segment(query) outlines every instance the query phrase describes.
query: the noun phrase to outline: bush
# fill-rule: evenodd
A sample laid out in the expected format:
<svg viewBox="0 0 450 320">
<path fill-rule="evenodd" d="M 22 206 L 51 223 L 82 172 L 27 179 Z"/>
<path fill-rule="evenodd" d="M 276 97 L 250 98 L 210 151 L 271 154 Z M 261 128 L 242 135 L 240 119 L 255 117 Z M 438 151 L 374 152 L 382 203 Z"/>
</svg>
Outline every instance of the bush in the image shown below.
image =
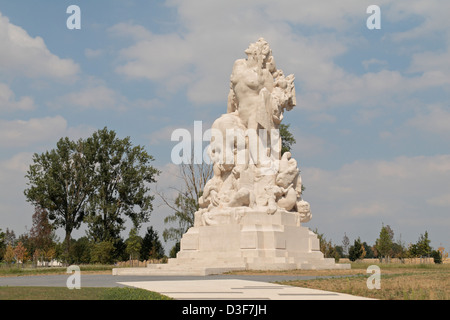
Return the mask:
<svg viewBox="0 0 450 320">
<path fill-rule="evenodd" d="M 91 251 L 91 262 L 94 263 L 108 264 L 112 263 L 112 254 L 114 250 L 114 246 L 112 242 L 107 241 L 103 241 L 93 245 Z"/>
<path fill-rule="evenodd" d="M 355 261 L 359 259 L 363 259 L 365 255 L 365 252 L 364 247 L 361 243 L 360 239 L 359 238 L 355 240 L 354 245 L 350 247 L 349 252 L 349 258 L 351 261 Z"/>
<path fill-rule="evenodd" d="M 435 265 L 436 264 L 440 264 L 442 263 L 442 259 L 441 252 L 438 250 L 434 250 L 432 251 L 431 252 L 431 256 L 434 260 Z"/>
</svg>

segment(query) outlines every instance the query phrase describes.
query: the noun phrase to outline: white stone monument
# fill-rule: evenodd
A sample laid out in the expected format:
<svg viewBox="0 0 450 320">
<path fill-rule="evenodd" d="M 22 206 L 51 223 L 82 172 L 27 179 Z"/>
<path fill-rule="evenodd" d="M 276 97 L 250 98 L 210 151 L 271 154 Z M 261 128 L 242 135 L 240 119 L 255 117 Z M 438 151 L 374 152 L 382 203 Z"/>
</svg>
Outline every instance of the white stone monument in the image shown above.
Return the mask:
<svg viewBox="0 0 450 320">
<path fill-rule="evenodd" d="M 148 268 L 134 269 L 114 269 L 112 274 L 212 274 L 235 270 L 337 269 L 350 268 L 349 264 L 336 264 L 333 258 L 325 258 L 319 248 L 319 241 L 316 235 L 302 224 L 311 219 L 310 204 L 302 199 L 302 181 L 296 161 L 288 151 L 281 155 L 281 139 L 278 129 L 285 110 L 291 110 L 296 103 L 293 75 L 285 76 L 282 70 L 277 69 L 268 43 L 262 38 L 245 49 L 248 58 L 235 61 L 230 79 L 227 111 L 212 124 L 209 154 L 213 164 L 214 175 L 206 184 L 199 202 L 200 209 L 195 214 L 195 223 L 182 237 L 179 251 L 176 258 L 170 259 L 167 264 L 149 264 Z"/>
</svg>

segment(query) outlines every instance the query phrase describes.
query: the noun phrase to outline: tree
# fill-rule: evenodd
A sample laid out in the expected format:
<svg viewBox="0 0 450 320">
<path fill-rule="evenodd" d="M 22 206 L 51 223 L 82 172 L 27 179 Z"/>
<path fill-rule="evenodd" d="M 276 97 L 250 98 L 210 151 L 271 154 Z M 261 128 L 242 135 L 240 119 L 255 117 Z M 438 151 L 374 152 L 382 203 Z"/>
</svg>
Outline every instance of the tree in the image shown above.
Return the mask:
<svg viewBox="0 0 450 320">
<path fill-rule="evenodd" d="M 174 188 L 178 193 L 178 194 L 174 201 L 159 191 L 157 193 L 166 205 L 174 212 L 165 218 L 164 221 L 166 224 L 175 223 L 178 225 L 166 228 L 163 232 L 163 237 L 165 241 L 171 240 L 180 241 L 182 236 L 194 223 L 194 214 L 199 208 L 198 201 L 208 180 L 212 177 L 213 171 L 213 165 L 203 162 L 200 164 L 196 164 L 194 160 L 194 152 L 191 152 L 191 161 L 187 164 L 183 162 L 180 166 L 180 175 L 179 177 L 182 181 L 182 189 Z"/>
<path fill-rule="evenodd" d="M 341 246 L 335 245 L 336 256 L 340 258 L 339 259 L 342 257 L 344 257 L 343 247 Z M 335 258 L 336 262 L 338 262 L 337 258 L 336 260 Z"/>
<path fill-rule="evenodd" d="M 380 232 L 379 237 L 376 241 L 375 247 L 379 256 L 381 260 L 382 258 L 383 257 L 388 257 L 392 248 L 392 240 L 391 235 L 389 231 L 392 229 L 385 227 L 383 224 Z"/>
<path fill-rule="evenodd" d="M 407 252 L 407 256 L 412 257 L 419 257 L 430 256 L 432 251 L 430 244 L 431 241 L 428 238 L 428 233 L 429 232 L 425 231 L 425 234 L 421 234 L 416 244 L 410 244 L 408 249 Z"/>
<path fill-rule="evenodd" d="M 86 264 L 90 263 L 91 257 L 91 249 L 93 245 L 94 244 L 89 241 L 88 237 L 84 236 L 85 237 L 81 237 L 73 243 L 72 248 L 71 257 L 73 261 L 71 262 L 77 264 L 83 263 L 81 264 Z"/>
<path fill-rule="evenodd" d="M 170 258 L 176 258 L 177 254 L 180 250 L 180 242 L 178 242 L 180 241 L 176 242 L 174 246 L 171 249 L 169 255 Z"/>
<path fill-rule="evenodd" d="M 91 262 L 94 263 L 108 264 L 112 263 L 113 259 L 112 258 L 112 254 L 114 250 L 114 246 L 112 242 L 110 241 L 104 241 L 93 244 L 91 251 Z"/>
<path fill-rule="evenodd" d="M 433 259 L 435 264 L 441 264 L 442 262 L 442 256 L 440 251 L 438 250 L 432 250 L 431 252 L 431 256 Z"/>
<path fill-rule="evenodd" d="M 324 235 L 325 234 L 320 234 L 316 228 L 313 233 L 316 233 L 319 240 L 319 244 L 320 250 L 324 255 L 325 258 L 334 258 L 337 262 L 341 256 L 338 251 L 338 249 L 334 246 L 333 245 L 331 240 L 327 241 L 327 240 Z"/>
<path fill-rule="evenodd" d="M 6 239 L 6 234 L 0 229 L 0 261 L 2 260 L 6 250 L 6 244 L 5 237 Z"/>
<path fill-rule="evenodd" d="M 364 258 L 374 258 L 374 253 L 371 246 L 370 246 L 365 242 L 362 243 L 362 244 L 364 248 L 365 254 Z"/>
<path fill-rule="evenodd" d="M 56 236 L 53 227 L 49 221 L 48 216 L 48 212 L 40 207 L 35 207 L 35 212 L 32 218 L 33 224 L 30 230 L 29 235 L 29 241 L 32 246 L 32 251 L 39 250 L 42 257 L 52 248 L 54 248 Z"/>
<path fill-rule="evenodd" d="M 350 242 L 348 237 L 345 232 L 344 235 L 342 242 L 343 248 L 343 253 L 346 255 L 348 255 L 348 250 Z"/>
<path fill-rule="evenodd" d="M 359 237 L 355 240 L 353 246 L 350 247 L 349 252 L 349 258 L 351 261 L 355 261 L 359 259 L 363 259 L 365 256 L 366 252 L 364 247 Z"/>
<path fill-rule="evenodd" d="M 142 244 L 140 252 L 140 258 L 143 260 L 148 260 L 149 258 L 156 259 L 160 259 L 164 257 L 164 249 L 159 239 L 157 231 L 154 231 L 152 226 L 147 228 L 147 231 L 142 241 Z"/>
<path fill-rule="evenodd" d="M 179 241 L 184 233 L 191 227 L 194 225 L 194 216 L 195 212 L 199 210 L 198 199 L 194 199 L 189 196 L 187 192 L 182 192 L 184 193 L 179 193 L 173 204 L 170 204 L 170 207 L 174 210 L 173 214 L 169 215 L 164 219 L 164 223 L 170 223 L 175 222 L 179 224 L 175 227 L 166 228 L 163 232 L 164 241 L 171 240 Z"/>
<path fill-rule="evenodd" d="M 418 256 L 430 256 L 432 250 L 430 246 L 430 242 L 431 242 L 428 238 L 428 233 L 426 230 L 425 233 L 420 235 L 419 239 L 417 243 L 417 252 Z"/>
<path fill-rule="evenodd" d="M 81 139 L 77 142 L 73 142 L 66 137 L 60 139 L 57 143 L 56 149 L 40 154 L 35 153 L 33 156 L 33 163 L 29 168 L 26 175 L 28 188 L 24 191 L 27 201 L 31 202 L 35 207 L 39 207 L 48 211 L 48 218 L 53 221 L 55 226 L 64 228 L 65 234 L 66 252 L 70 251 L 71 232 L 79 228 L 86 213 L 85 208 L 89 197 L 93 189 L 93 166 L 88 160 L 86 146 Z"/>
<path fill-rule="evenodd" d="M 6 263 L 9 265 L 14 261 L 15 257 L 14 249 L 11 244 L 8 244 L 6 248 L 5 253 L 3 257 Z"/>
<path fill-rule="evenodd" d="M 90 194 L 87 221 L 89 225 L 88 233 L 95 242 L 108 241 L 116 241 L 120 237 L 120 233 L 124 228 L 125 216 L 130 218 L 135 228 L 139 228 L 142 223 L 147 222 L 152 211 L 153 196 L 149 194 L 150 189 L 149 184 L 156 182 L 155 177 L 159 174 L 158 170 L 151 166 L 150 162 L 154 160 L 141 146 L 132 146 L 130 138 L 118 139 L 114 131 L 109 131 L 106 127 L 96 132 L 86 140 L 86 145 L 89 150 L 94 167 L 93 181 L 94 191 Z"/>
<path fill-rule="evenodd" d="M 281 150 L 281 155 L 282 155 L 286 152 L 290 151 L 293 144 L 297 143 L 296 142 L 295 138 L 289 130 L 289 128 L 290 124 L 280 124 L 279 129 L 281 139 L 282 143 Z"/>
<path fill-rule="evenodd" d="M 393 257 L 396 258 L 403 259 L 405 256 L 405 249 L 401 242 L 393 242 L 391 252 Z"/>
<path fill-rule="evenodd" d="M 24 264 L 29 258 L 27 250 L 20 240 L 19 242 L 15 248 L 14 249 L 14 254 L 17 262 L 22 264 L 22 268 Z"/>
<path fill-rule="evenodd" d="M 441 256 L 442 262 L 445 262 L 448 257 L 448 252 L 446 252 L 444 247 L 440 246 L 437 250 L 439 251 Z"/>
<path fill-rule="evenodd" d="M 12 230 L 8 230 L 10 229 L 6 228 L 5 236 L 4 237 L 4 241 L 6 246 L 8 245 L 15 246 L 16 239 L 15 232 Z"/>
<path fill-rule="evenodd" d="M 139 258 L 139 254 L 141 250 L 142 242 L 142 238 L 138 235 L 137 230 L 136 228 L 131 228 L 128 239 L 125 241 L 126 245 L 126 252 L 129 256 L 130 260 L 140 259 Z"/>
</svg>

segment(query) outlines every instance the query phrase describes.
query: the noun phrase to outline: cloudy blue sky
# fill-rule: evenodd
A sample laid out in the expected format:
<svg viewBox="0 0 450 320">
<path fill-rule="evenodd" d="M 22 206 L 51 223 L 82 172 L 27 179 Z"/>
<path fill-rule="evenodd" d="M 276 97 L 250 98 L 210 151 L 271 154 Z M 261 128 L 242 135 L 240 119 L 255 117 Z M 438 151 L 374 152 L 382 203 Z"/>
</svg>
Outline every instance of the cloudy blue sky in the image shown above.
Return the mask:
<svg viewBox="0 0 450 320">
<path fill-rule="evenodd" d="M 285 123 L 289 123 L 297 141 L 292 154 L 298 160 L 306 190 L 303 197 L 311 204 L 313 218 L 306 226 L 314 228 L 339 245 L 345 232 L 352 241 L 358 237 L 370 244 L 378 237 L 382 224 L 389 225 L 405 244 L 416 242 L 420 234 L 428 231 L 433 247 L 443 246 L 450 250 L 450 19 L 450 2 L 433 0 L 425 1 L 350 0 L 334 1 L 145 1 L 141 0 L 53 1 L 0 1 L 0 229 L 13 229 L 18 236 L 30 228 L 33 210 L 22 195 L 26 185 L 25 175 L 33 154 L 54 148 L 60 137 L 80 138 L 106 126 L 122 137 L 130 136 L 133 143 L 143 145 L 156 159 L 154 163 L 163 172 L 156 187 L 162 191 L 177 185 L 177 167 L 171 163 L 170 152 L 175 143 L 169 138 L 175 128 L 193 129 L 194 121 L 203 121 L 204 130 L 225 111 L 231 70 L 234 60 L 246 57 L 244 51 L 250 43 L 263 36 L 270 44 L 279 69 L 296 77 L 297 106 L 285 115 Z M 376 3 L 381 9 L 381 30 L 370 30 L 366 27 L 367 7 Z M 81 7 L 81 30 L 68 30 L 66 8 L 73 3 Z M 168 209 L 156 203 L 150 222 L 161 235 Z M 81 229 L 75 237 L 85 235 Z"/>
</svg>

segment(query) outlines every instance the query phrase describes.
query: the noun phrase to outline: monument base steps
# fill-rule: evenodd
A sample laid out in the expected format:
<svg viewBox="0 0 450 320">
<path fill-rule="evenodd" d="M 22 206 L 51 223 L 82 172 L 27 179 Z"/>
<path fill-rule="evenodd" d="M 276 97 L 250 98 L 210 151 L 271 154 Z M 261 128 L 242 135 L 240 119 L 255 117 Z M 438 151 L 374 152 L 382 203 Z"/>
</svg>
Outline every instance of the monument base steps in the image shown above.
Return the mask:
<svg viewBox="0 0 450 320">
<path fill-rule="evenodd" d="M 331 269 L 350 269 L 350 264 L 336 264 L 333 258 L 325 258 L 320 250 L 317 235 L 305 227 L 293 223 L 289 225 L 271 224 L 262 225 L 258 224 L 242 224 L 243 220 L 232 224 L 225 224 L 206 226 L 192 227 L 183 235 L 180 245 L 180 250 L 175 258 L 169 259 L 167 264 L 148 264 L 147 268 L 115 268 L 112 273 L 118 275 L 138 274 L 147 275 L 202 275 L 219 274 L 231 271 L 242 270 L 288 270 L 301 269 L 308 270 Z M 284 211 L 275 213 L 280 217 L 273 217 L 272 221 L 276 220 L 286 222 L 292 213 Z"/>
</svg>

